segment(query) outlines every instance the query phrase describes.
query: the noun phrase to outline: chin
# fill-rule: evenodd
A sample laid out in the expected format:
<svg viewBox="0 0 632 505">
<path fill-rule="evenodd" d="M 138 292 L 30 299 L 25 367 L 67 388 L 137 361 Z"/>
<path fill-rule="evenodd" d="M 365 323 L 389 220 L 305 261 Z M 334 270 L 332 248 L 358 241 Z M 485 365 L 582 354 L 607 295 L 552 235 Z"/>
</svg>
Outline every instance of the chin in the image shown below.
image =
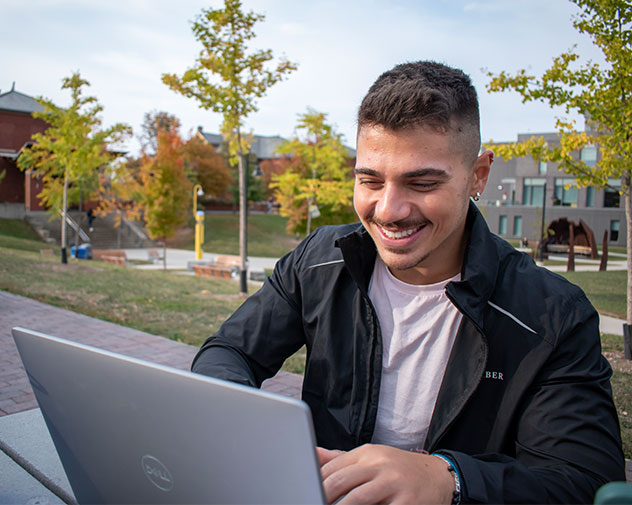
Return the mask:
<svg viewBox="0 0 632 505">
<path fill-rule="evenodd" d="M 389 269 L 403 271 L 417 267 L 429 257 L 430 253 L 420 253 L 413 255 L 409 254 L 403 255 L 399 255 L 395 253 L 387 252 L 381 252 L 380 257 Z"/>
</svg>

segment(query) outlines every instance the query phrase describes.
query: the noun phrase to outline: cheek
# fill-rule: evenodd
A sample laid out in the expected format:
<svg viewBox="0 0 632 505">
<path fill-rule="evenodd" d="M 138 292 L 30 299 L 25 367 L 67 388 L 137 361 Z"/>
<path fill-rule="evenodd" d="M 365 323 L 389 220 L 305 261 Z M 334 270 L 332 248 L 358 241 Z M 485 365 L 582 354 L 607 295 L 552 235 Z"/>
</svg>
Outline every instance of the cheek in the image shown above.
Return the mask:
<svg viewBox="0 0 632 505">
<path fill-rule="evenodd" d="M 461 203 L 461 198 L 456 198 L 454 191 L 449 194 L 441 193 L 426 195 L 420 207 L 421 213 L 428 219 L 435 222 L 437 224 L 450 222 L 459 218 L 463 211 Z"/>
</svg>

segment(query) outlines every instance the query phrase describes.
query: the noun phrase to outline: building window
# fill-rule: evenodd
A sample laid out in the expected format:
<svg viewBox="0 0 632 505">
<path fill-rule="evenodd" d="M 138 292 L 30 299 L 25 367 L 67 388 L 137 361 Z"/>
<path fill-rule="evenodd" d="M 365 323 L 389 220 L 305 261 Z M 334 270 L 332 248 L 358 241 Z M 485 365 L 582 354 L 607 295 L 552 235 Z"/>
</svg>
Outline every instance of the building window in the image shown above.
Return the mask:
<svg viewBox="0 0 632 505">
<path fill-rule="evenodd" d="M 534 206 L 542 206 L 544 201 L 544 191 L 545 179 L 529 178 L 525 178 L 523 184 L 523 205 Z"/>
<path fill-rule="evenodd" d="M 499 218 L 499 235 L 503 235 L 503 236 L 507 234 L 507 216 L 505 215 L 500 215 Z"/>
<path fill-rule="evenodd" d="M 586 207 L 594 207 L 595 188 L 591 186 L 589 186 L 588 188 L 587 186 L 586 199 Z"/>
<path fill-rule="evenodd" d="M 516 237 L 521 237 L 522 235 L 522 216 L 514 216 L 513 221 L 513 235 Z"/>
<path fill-rule="evenodd" d="M 540 161 L 539 163 L 538 170 L 538 174 L 541 175 L 546 175 L 547 171 L 547 162 L 545 161 Z"/>
<path fill-rule="evenodd" d="M 604 189 L 604 207 L 611 208 L 618 208 L 620 204 L 620 194 L 618 189 L 613 188 L 609 187 Z"/>
<path fill-rule="evenodd" d="M 619 238 L 619 233 L 620 221 L 618 220 L 611 220 L 610 223 L 610 241 L 613 242 L 617 242 Z"/>
<path fill-rule="evenodd" d="M 568 206 L 577 207 L 578 195 L 578 188 L 571 185 L 575 184 L 575 180 L 570 178 L 555 178 L 554 199 L 554 205 Z"/>
<path fill-rule="evenodd" d="M 580 159 L 589 166 L 595 166 L 597 158 L 597 147 L 594 145 L 586 145 L 580 152 Z"/>
</svg>

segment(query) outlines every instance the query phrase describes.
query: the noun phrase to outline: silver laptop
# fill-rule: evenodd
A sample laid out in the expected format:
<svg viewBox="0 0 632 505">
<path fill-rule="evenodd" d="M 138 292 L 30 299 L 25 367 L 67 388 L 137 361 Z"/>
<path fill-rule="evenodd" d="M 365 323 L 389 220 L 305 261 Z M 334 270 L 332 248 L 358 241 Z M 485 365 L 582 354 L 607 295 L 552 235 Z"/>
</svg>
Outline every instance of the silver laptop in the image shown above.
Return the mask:
<svg viewBox="0 0 632 505">
<path fill-rule="evenodd" d="M 21 328 L 13 328 L 13 336 L 48 428 L 78 503 L 325 503 L 310 412 L 306 404 L 301 401 L 131 358 Z"/>
</svg>

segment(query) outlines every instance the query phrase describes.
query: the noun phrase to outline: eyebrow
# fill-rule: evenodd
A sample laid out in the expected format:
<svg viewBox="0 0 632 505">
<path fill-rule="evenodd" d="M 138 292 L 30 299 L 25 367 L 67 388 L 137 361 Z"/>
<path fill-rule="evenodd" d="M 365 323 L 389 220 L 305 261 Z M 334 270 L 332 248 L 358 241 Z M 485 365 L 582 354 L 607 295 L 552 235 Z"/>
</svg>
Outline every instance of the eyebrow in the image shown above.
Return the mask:
<svg viewBox="0 0 632 505">
<path fill-rule="evenodd" d="M 404 178 L 431 177 L 435 177 L 443 179 L 449 179 L 450 175 L 445 171 L 440 169 L 432 168 L 421 168 L 423 169 L 418 169 L 407 172 L 401 175 Z M 365 168 L 354 168 L 354 175 L 365 175 L 377 177 L 381 175 L 379 171 L 373 169 Z"/>
</svg>

